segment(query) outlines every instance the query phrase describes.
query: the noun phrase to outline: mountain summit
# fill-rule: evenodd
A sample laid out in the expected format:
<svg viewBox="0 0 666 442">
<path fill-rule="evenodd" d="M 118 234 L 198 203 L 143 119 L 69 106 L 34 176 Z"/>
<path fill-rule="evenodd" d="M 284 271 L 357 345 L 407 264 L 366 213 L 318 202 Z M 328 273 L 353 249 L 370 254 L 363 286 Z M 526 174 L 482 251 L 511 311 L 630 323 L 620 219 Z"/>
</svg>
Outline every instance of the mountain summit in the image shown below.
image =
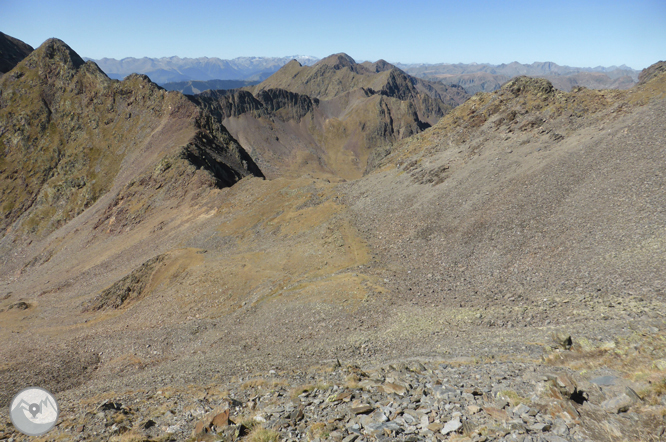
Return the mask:
<svg viewBox="0 0 666 442">
<path fill-rule="evenodd" d="M 373 150 L 420 132 L 436 122 L 452 108 L 465 100 L 467 96 L 463 89 L 416 79 L 385 62 L 358 64 L 348 55 L 341 53 L 324 58 L 312 66 L 303 66 L 294 59 L 260 84 L 235 92 L 208 92 L 192 98 L 202 106 L 216 111 L 232 135 L 248 148 L 268 177 L 310 175 L 335 179 L 356 179 L 365 171 L 367 159 Z"/>
<path fill-rule="evenodd" d="M 455 106 L 463 102 L 468 96 L 463 89 L 444 85 L 436 82 L 431 82 L 406 75 L 403 71 L 382 60 L 373 64 L 368 62 L 357 64 L 352 57 L 343 53 L 332 55 L 323 59 L 311 66 L 303 66 L 299 63 L 291 62 L 260 84 L 254 87 L 255 90 L 280 88 L 321 99 L 330 99 L 352 90 L 361 88 L 374 91 L 381 91 L 385 86 L 389 78 L 404 77 L 404 86 L 419 89 L 427 95 L 431 95 L 450 106 Z M 436 96 L 431 92 L 438 91 Z"/>
<path fill-rule="evenodd" d="M 346 68 L 352 71 L 357 71 L 357 65 L 354 59 L 348 55 L 344 53 L 337 53 L 329 56 L 315 63 L 315 67 L 325 66 L 329 66 L 333 69 L 338 70 Z"/>
</svg>

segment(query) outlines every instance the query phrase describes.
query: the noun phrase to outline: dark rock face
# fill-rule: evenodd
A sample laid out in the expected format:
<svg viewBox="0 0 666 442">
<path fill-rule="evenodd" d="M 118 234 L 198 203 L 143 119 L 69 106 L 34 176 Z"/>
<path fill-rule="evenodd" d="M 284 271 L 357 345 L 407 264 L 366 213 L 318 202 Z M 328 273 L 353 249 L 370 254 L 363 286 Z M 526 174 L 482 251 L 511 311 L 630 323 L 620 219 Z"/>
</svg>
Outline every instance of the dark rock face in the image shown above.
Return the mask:
<svg viewBox="0 0 666 442">
<path fill-rule="evenodd" d="M 257 99 L 264 105 L 268 112 L 277 112 L 278 110 L 286 108 L 292 110 L 292 114 L 293 118 L 298 120 L 313 109 L 313 107 L 319 104 L 319 100 L 315 98 L 313 99 L 309 97 L 281 89 L 261 90 L 257 95 Z"/>
<path fill-rule="evenodd" d="M 203 163 L 210 165 L 204 169 L 209 171 L 217 182 L 217 187 L 226 187 L 231 185 L 246 176 L 252 175 L 258 177 L 265 177 L 260 169 L 251 157 L 232 136 L 222 124 L 220 118 L 203 107 L 199 107 L 199 115 L 196 120 L 196 125 L 200 130 L 190 143 L 186 147 L 185 151 L 197 150 L 202 153 Z"/>
<path fill-rule="evenodd" d="M 14 68 L 17 64 L 30 54 L 34 49 L 29 45 L 15 38 L 0 32 L 0 76 Z"/>
<path fill-rule="evenodd" d="M 256 96 L 247 91 L 238 91 L 232 94 L 221 94 L 214 92 L 200 94 L 194 101 L 204 106 L 211 104 L 211 98 L 217 97 L 222 119 L 233 117 L 237 117 L 248 112 L 253 113 L 257 116 L 265 116 L 281 110 L 286 110 L 290 119 L 299 120 L 320 103 L 318 99 L 295 93 L 282 89 L 269 89 L 258 92 Z"/>
<path fill-rule="evenodd" d="M 390 97 L 394 97 L 403 100 L 407 100 L 417 95 L 417 92 L 410 77 L 403 72 L 397 69 L 394 69 L 390 71 L 387 81 L 380 92 L 383 95 Z"/>
</svg>

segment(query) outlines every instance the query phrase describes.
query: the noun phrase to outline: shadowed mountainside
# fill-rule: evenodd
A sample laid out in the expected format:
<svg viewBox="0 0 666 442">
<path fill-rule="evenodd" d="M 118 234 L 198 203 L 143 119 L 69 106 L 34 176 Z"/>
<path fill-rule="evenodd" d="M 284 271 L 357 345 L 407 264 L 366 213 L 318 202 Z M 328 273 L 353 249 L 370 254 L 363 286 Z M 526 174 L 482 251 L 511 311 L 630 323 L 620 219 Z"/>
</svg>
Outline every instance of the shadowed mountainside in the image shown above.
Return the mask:
<svg viewBox="0 0 666 442">
<path fill-rule="evenodd" d="M 16 65 L 33 51 L 33 48 L 29 45 L 17 39 L 0 32 L 0 77 L 5 73 L 13 69 Z"/>
</svg>

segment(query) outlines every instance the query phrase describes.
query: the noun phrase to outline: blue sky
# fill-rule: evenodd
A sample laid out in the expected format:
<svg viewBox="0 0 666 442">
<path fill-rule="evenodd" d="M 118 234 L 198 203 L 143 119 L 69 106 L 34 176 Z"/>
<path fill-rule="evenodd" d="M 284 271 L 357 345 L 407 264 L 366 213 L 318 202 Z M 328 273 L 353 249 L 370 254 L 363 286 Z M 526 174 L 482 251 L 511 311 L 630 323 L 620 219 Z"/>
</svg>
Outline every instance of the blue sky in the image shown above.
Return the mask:
<svg viewBox="0 0 666 442">
<path fill-rule="evenodd" d="M 110 57 L 115 58 L 149 56 L 214 57 L 312 55 L 320 57 L 343 51 L 358 60 L 375 60 L 382 58 L 392 62 L 458 63 L 481 62 L 494 63 L 549 61 L 564 65 L 588 67 L 626 64 L 639 70 L 657 61 L 666 59 L 666 0 L 606 1 L 464 1 L 317 1 L 245 1 L 205 0 L 179 1 L 103 0 L 87 1 L 0 0 L 0 31 L 20 39 L 37 48 L 46 38 L 57 37 L 63 40 L 82 56 L 94 58 Z"/>
</svg>

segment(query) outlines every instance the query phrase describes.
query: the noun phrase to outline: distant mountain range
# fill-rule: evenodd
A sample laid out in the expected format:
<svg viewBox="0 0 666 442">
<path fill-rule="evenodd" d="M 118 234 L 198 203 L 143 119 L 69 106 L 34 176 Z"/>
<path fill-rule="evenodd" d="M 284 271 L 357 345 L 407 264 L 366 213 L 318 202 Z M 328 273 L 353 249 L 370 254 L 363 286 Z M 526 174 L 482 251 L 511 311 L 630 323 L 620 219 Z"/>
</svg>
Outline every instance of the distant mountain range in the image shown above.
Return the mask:
<svg viewBox="0 0 666 442">
<path fill-rule="evenodd" d="M 410 75 L 431 80 L 438 80 L 446 84 L 462 86 L 470 93 L 494 91 L 510 79 L 519 76 L 541 77 L 550 80 L 557 89 L 568 91 L 577 86 L 582 86 L 592 89 L 627 89 L 634 85 L 638 80 L 639 71 L 632 69 L 625 65 L 620 66 L 585 68 L 562 66 L 552 62 L 537 62 L 530 64 L 523 64 L 516 62 L 506 64 L 495 65 L 474 63 L 468 64 L 395 64 Z"/>
<path fill-rule="evenodd" d="M 229 60 L 205 57 L 195 58 L 166 57 L 160 58 L 125 58 L 121 60 L 110 58 L 95 59 L 83 58 L 94 62 L 112 79 L 122 79 L 133 72 L 148 75 L 153 82 L 160 84 L 196 80 L 200 81 L 213 80 L 243 80 L 260 82 L 267 78 L 291 60 L 295 59 L 304 65 L 311 65 L 317 62 L 317 57 L 296 55 L 284 57 L 240 57 Z"/>
<path fill-rule="evenodd" d="M 290 57 L 241 57 L 230 60 L 204 57 L 196 58 L 167 57 L 161 58 L 126 58 L 119 60 L 108 58 L 93 60 L 110 78 L 121 79 L 132 73 L 140 73 L 149 76 L 151 80 L 170 90 L 178 90 L 187 94 L 193 94 L 210 89 L 231 89 L 261 82 L 295 58 L 300 64 L 310 66 L 320 60 L 315 56 L 292 56 Z M 522 75 L 547 78 L 556 88 L 567 91 L 578 85 L 593 89 L 627 89 L 637 82 L 639 72 L 625 65 L 605 67 L 600 66 L 589 68 L 562 66 L 552 62 L 536 62 L 531 64 L 513 63 L 496 65 L 482 63 L 434 64 L 410 64 L 396 63 L 395 66 L 413 76 L 452 85 L 463 86 L 470 94 L 494 91 L 510 79 Z M 235 80 L 239 82 L 226 84 L 210 83 L 211 80 Z M 186 82 L 199 82 L 195 85 Z"/>
<path fill-rule="evenodd" d="M 531 64 L 524 64 L 516 62 L 507 64 L 496 65 L 481 63 L 459 64 L 449 64 L 445 63 L 435 64 L 407 64 L 395 63 L 396 66 L 413 75 L 428 77 L 444 75 L 458 75 L 484 72 L 495 75 L 504 75 L 509 77 L 522 76 L 535 76 L 539 77 L 549 75 L 569 75 L 584 72 L 603 72 L 613 79 L 627 75 L 637 82 L 639 72 L 625 65 L 619 66 L 584 68 L 578 67 L 562 66 L 552 62 L 535 62 Z"/>
</svg>

